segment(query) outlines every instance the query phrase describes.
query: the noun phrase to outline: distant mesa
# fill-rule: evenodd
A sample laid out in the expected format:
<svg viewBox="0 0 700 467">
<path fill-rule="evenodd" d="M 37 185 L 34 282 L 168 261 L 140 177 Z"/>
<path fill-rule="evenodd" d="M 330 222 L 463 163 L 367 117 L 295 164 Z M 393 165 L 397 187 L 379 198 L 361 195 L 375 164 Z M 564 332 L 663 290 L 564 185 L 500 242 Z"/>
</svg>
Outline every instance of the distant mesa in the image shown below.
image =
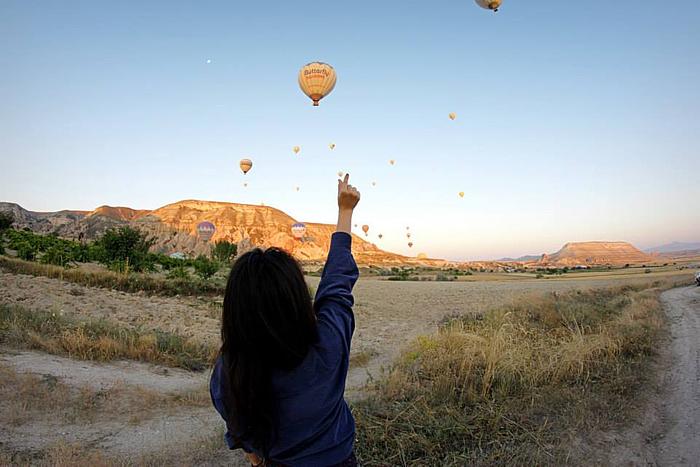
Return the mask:
<svg viewBox="0 0 700 467">
<path fill-rule="evenodd" d="M 629 243 L 617 241 L 612 242 L 602 241 L 594 241 L 590 242 L 575 242 L 567 243 L 558 251 L 550 255 L 544 254 L 537 263 L 544 265 L 551 265 L 572 267 L 581 266 L 595 266 L 606 265 L 619 266 L 627 264 L 633 264 L 649 262 L 654 262 L 654 258 L 638 249 Z"/>
</svg>

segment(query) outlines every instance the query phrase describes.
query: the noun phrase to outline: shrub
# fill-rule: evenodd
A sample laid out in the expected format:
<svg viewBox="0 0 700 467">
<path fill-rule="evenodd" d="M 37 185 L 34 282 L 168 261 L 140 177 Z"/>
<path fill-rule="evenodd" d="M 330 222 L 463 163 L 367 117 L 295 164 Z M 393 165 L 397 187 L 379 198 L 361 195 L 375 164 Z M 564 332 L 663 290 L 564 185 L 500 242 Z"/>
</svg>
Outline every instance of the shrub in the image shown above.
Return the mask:
<svg viewBox="0 0 700 467">
<path fill-rule="evenodd" d="M 13 246 L 16 250 L 19 258 L 28 261 L 33 261 L 36 257 L 36 250 L 28 241 L 22 241 Z"/>
<path fill-rule="evenodd" d="M 58 246 L 53 246 L 48 249 L 41 257 L 40 261 L 43 263 L 66 267 L 70 261 L 73 256 L 71 251 L 65 249 Z"/>
<path fill-rule="evenodd" d="M 192 263 L 196 273 L 203 279 L 208 279 L 216 273 L 219 269 L 219 264 L 216 262 L 202 255 L 201 255 Z"/>
<path fill-rule="evenodd" d="M 177 279 L 186 280 L 190 278 L 190 275 L 187 269 L 183 266 L 178 266 L 170 269 L 167 275 L 167 279 Z"/>
<path fill-rule="evenodd" d="M 231 262 L 236 255 L 237 251 L 237 244 L 224 240 L 218 240 L 215 244 L 212 250 L 212 258 L 222 263 L 226 264 Z"/>
</svg>

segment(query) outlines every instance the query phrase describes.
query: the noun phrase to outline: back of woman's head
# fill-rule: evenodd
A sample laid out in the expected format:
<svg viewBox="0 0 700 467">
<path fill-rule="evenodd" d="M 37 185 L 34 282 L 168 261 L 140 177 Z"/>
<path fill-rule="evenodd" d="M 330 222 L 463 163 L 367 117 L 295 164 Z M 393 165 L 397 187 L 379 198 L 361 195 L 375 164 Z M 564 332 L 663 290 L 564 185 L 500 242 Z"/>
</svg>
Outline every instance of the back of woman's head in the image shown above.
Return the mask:
<svg viewBox="0 0 700 467">
<path fill-rule="evenodd" d="M 317 338 L 316 322 L 310 294 L 299 264 L 287 253 L 274 247 L 266 250 L 255 249 L 242 255 L 234 264 L 229 276 L 224 298 L 222 320 L 222 342 L 221 353 L 228 372 L 229 392 L 229 405 L 234 411 L 232 422 L 239 432 L 252 439 L 256 448 L 266 451 L 274 431 L 275 401 L 271 385 L 271 374 L 274 369 L 289 370 L 299 365 L 306 355 L 310 346 Z"/>
</svg>

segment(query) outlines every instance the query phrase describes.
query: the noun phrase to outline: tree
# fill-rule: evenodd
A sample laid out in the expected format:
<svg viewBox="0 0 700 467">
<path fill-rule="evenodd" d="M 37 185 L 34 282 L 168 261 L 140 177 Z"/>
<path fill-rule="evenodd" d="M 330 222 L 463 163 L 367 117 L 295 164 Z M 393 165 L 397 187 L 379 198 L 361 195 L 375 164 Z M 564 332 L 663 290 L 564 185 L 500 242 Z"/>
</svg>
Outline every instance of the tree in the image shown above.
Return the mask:
<svg viewBox="0 0 700 467">
<path fill-rule="evenodd" d="M 3 231 L 10 228 L 14 222 L 14 215 L 12 212 L 8 211 L 0 211 L 0 231 Z"/>
<path fill-rule="evenodd" d="M 230 263 L 232 259 L 236 256 L 237 250 L 237 245 L 233 243 L 226 240 L 218 240 L 214 245 L 211 255 L 214 259 L 220 262 L 225 264 Z"/>
<path fill-rule="evenodd" d="M 131 270 L 139 272 L 146 270 L 152 270 L 154 266 L 152 259 L 149 255 L 149 249 L 155 243 L 155 239 L 149 239 L 146 234 L 130 227 L 121 227 L 121 228 L 107 230 L 103 236 L 96 243 L 96 251 L 99 251 L 102 257 L 98 260 L 114 269 L 125 271 Z"/>
</svg>

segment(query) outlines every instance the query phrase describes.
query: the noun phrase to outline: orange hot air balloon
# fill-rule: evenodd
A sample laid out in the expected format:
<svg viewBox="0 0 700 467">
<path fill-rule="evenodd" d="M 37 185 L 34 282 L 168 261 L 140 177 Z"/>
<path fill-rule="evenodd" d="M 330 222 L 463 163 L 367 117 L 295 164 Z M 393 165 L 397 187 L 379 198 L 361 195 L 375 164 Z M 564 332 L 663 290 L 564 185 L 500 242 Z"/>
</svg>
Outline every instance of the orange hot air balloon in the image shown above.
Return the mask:
<svg viewBox="0 0 700 467">
<path fill-rule="evenodd" d="M 252 168 L 253 164 L 253 162 L 249 159 L 245 158 L 240 160 L 239 165 L 240 168 L 244 174 L 248 174 L 246 173 Z"/>
<path fill-rule="evenodd" d="M 312 62 L 302 67 L 299 72 L 298 78 L 298 82 L 301 89 L 308 97 L 312 99 L 314 106 L 318 106 L 320 100 L 326 96 L 334 89 L 337 79 L 336 73 L 333 67 L 328 64 L 320 62 Z"/>
<path fill-rule="evenodd" d="M 408 242 L 409 249 L 410 248 L 413 246 L 413 242 Z"/>
<path fill-rule="evenodd" d="M 390 165 L 394 165 L 395 164 L 395 160 L 394 159 L 390 159 L 392 160 L 389 160 Z"/>
<path fill-rule="evenodd" d="M 465 197 L 464 196 L 464 192 L 459 192 L 458 194 L 460 197 L 461 198 Z"/>
<path fill-rule="evenodd" d="M 498 11 L 498 10 L 502 3 L 502 0 L 475 0 L 478 5 L 482 8 L 491 10 L 495 12 Z"/>
<path fill-rule="evenodd" d="M 448 114 L 450 115 L 448 115 L 451 120 L 455 120 L 457 116 L 456 113 L 452 112 L 450 113 Z"/>
<path fill-rule="evenodd" d="M 333 149 L 337 146 L 333 143 L 331 143 L 330 145 L 329 143 L 329 147 L 331 150 L 335 150 Z"/>
<path fill-rule="evenodd" d="M 293 147 L 293 151 L 296 155 L 297 154 L 299 153 L 301 148 L 299 147 L 301 146 L 295 146 Z"/>
<path fill-rule="evenodd" d="M 362 229 L 365 234 L 366 237 L 368 235 L 369 227 L 368 225 L 364 225 L 363 224 Z"/>
</svg>

